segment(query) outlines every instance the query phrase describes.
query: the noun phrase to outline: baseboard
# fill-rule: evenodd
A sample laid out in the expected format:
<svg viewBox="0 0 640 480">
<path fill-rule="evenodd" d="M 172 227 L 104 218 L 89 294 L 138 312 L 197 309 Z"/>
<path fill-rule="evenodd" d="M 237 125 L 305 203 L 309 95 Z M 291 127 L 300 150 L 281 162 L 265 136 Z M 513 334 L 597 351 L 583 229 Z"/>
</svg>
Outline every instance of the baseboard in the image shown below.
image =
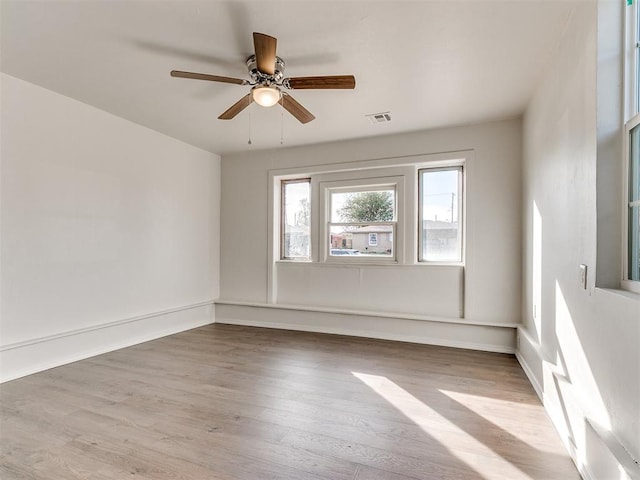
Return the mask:
<svg viewBox="0 0 640 480">
<path fill-rule="evenodd" d="M 243 304 L 224 303 L 216 303 L 216 323 L 323 333 L 426 344 L 511 354 L 515 353 L 515 328 L 511 326 L 483 325 L 466 324 L 462 322 L 449 323 L 440 321 L 416 320 L 378 315 L 332 312 L 324 310 L 282 308 L 272 305 L 267 307 Z"/>
<path fill-rule="evenodd" d="M 431 315 L 422 315 L 406 313 L 384 311 L 362 310 L 358 310 L 343 308 L 327 307 L 308 305 L 302 305 L 284 304 L 280 303 L 274 304 L 232 300 L 226 300 L 220 299 L 215 301 L 216 305 L 246 306 L 266 309 L 289 310 L 305 312 L 312 312 L 371 317 L 376 317 L 420 321 L 444 323 L 452 323 L 466 325 L 485 326 L 515 329 L 522 324 L 518 322 L 501 322 L 481 320 L 477 320 L 461 317 L 447 317 Z"/>
<path fill-rule="evenodd" d="M 581 400 L 574 392 L 574 387 L 552 362 L 544 358 L 539 344 L 523 328 L 519 328 L 517 333 L 518 337 L 518 348 L 515 354 L 525 373 L 542 402 L 562 441 L 584 480 L 640 480 L 640 470 L 638 465 L 610 431 L 599 426 L 584 413 L 585 409 L 580 406 Z M 571 406 L 570 410 L 574 426 L 578 425 L 582 428 L 575 430 L 585 432 L 577 439 L 568 434 L 573 428 L 567 424 L 566 412 L 562 412 L 562 404 L 567 404 Z M 545 392 L 545 385 L 555 385 L 554 389 L 550 387 Z"/>
<path fill-rule="evenodd" d="M 0 347 L 0 383 L 115 350 L 212 323 L 214 319 L 213 301 L 199 303 L 111 322 L 90 327 L 32 339 Z"/>
<path fill-rule="evenodd" d="M 517 344 L 518 348 L 516 350 L 515 355 L 524 372 L 541 402 L 544 402 L 543 388 L 538 377 L 534 372 L 533 368 L 529 364 L 522 353 L 522 348 L 527 348 L 533 351 L 535 355 L 539 355 L 539 347 L 538 343 L 534 341 L 524 328 L 518 328 L 517 333 Z"/>
</svg>

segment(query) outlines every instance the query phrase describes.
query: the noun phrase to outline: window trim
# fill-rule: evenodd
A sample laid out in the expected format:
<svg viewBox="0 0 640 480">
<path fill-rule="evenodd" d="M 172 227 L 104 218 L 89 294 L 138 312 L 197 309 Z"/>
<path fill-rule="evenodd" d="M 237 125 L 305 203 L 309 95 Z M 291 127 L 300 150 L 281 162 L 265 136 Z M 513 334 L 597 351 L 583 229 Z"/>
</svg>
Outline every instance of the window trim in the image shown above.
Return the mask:
<svg viewBox="0 0 640 480">
<path fill-rule="evenodd" d="M 625 50 L 624 63 L 624 84 L 623 88 L 625 109 L 624 117 L 626 122 L 631 121 L 640 111 L 640 95 L 638 91 L 638 85 L 640 81 L 640 9 L 637 1 L 629 5 L 625 5 L 625 35 L 624 46 Z"/>
<path fill-rule="evenodd" d="M 279 215 L 280 219 L 279 244 L 279 260 L 283 261 L 300 262 L 311 262 L 313 258 L 313 254 L 311 240 L 312 233 L 311 228 L 311 224 L 312 220 L 310 220 L 309 233 L 310 239 L 309 252 L 309 256 L 305 258 L 292 257 L 288 257 L 284 255 L 285 245 L 284 237 L 285 235 L 285 224 L 286 220 L 285 209 L 285 203 L 286 199 L 285 194 L 285 188 L 287 184 L 305 183 L 309 183 L 309 200 L 311 204 L 312 190 L 311 177 L 307 176 L 303 177 L 286 179 L 280 179 L 280 206 Z M 311 211 L 310 217 L 313 216 Z"/>
<path fill-rule="evenodd" d="M 345 159 L 309 165 L 276 168 L 268 170 L 267 209 L 267 304 L 277 304 L 277 273 L 279 266 L 308 265 L 334 267 L 350 267 L 344 263 L 327 265 L 319 260 L 317 237 L 313 232 L 318 232 L 322 227 L 318 217 L 321 202 L 317 180 L 318 176 L 327 177 L 342 176 L 356 172 L 374 177 L 373 172 L 393 172 L 392 175 L 406 175 L 407 181 L 404 186 L 406 199 L 417 198 L 417 176 L 405 174 L 400 172 L 415 172 L 422 167 L 461 165 L 465 165 L 465 197 L 470 193 L 466 185 L 466 176 L 475 171 L 475 152 L 472 148 L 438 153 L 419 153 L 395 157 L 385 156 L 379 158 L 345 161 Z M 311 176 L 312 180 L 311 209 L 311 246 L 312 258 L 310 262 L 299 262 L 279 260 L 280 218 L 280 182 L 284 180 Z M 413 268 L 460 268 L 456 265 L 434 265 L 417 262 L 417 228 L 415 224 L 417 217 L 417 202 L 410 201 L 402 214 L 406 232 L 402 239 L 402 245 L 397 237 L 392 240 L 398 247 L 398 265 Z M 464 253 L 465 263 L 467 257 L 473 254 L 466 239 L 470 232 L 465 229 Z M 463 207 L 464 218 L 472 218 L 466 210 L 473 209 L 473 204 L 467 205 L 465 200 Z M 363 265 L 352 264 L 353 268 L 359 268 Z M 365 267 L 378 267 L 374 263 Z"/>
<path fill-rule="evenodd" d="M 465 247 L 466 223 L 465 219 L 466 215 L 465 201 L 466 195 L 464 190 L 465 178 L 465 167 L 464 162 L 454 165 L 431 167 L 422 167 L 417 170 L 417 180 L 418 185 L 417 190 L 418 194 L 417 207 L 418 220 L 417 221 L 417 232 L 418 238 L 416 246 L 417 248 L 417 263 L 425 265 L 465 265 Z M 423 183 L 421 179 L 422 172 L 427 171 L 431 172 L 442 171 L 450 171 L 455 170 L 459 171 L 458 180 L 458 200 L 457 205 L 458 209 L 459 229 L 458 235 L 460 244 L 459 247 L 459 260 L 455 261 L 436 261 L 424 259 L 422 250 L 423 240 L 422 215 L 423 211 L 422 199 L 423 189 Z"/>
<path fill-rule="evenodd" d="M 625 55 L 624 59 L 625 67 L 624 77 L 625 115 L 625 122 L 623 130 L 622 176 L 621 201 L 622 227 L 621 250 L 621 288 L 631 292 L 640 293 L 640 281 L 629 279 L 630 233 L 629 217 L 631 161 L 631 148 L 630 135 L 632 130 L 640 124 L 640 9 L 637 2 L 633 2 L 632 5 L 626 5 L 625 24 Z"/>
<path fill-rule="evenodd" d="M 630 196 L 631 152 L 631 146 L 630 135 L 632 130 L 636 127 L 640 125 L 640 113 L 636 113 L 625 125 L 624 132 L 623 179 L 622 198 L 623 225 L 622 246 L 622 276 L 621 285 L 623 289 L 640 294 L 640 281 L 629 279 L 629 257 L 630 253 L 629 248 L 630 238 L 629 209 L 631 201 Z"/>
<path fill-rule="evenodd" d="M 404 237 L 404 222 L 403 222 L 405 206 L 405 176 L 390 171 L 388 176 L 381 172 L 377 172 L 375 177 L 364 177 L 357 174 L 351 174 L 337 180 L 319 182 L 319 188 L 320 202 L 322 207 L 319 213 L 319 217 L 322 225 L 319 229 L 319 263 L 332 264 L 366 264 L 385 265 L 402 263 L 403 255 L 401 244 Z M 380 191 L 394 189 L 394 220 L 382 222 L 331 222 L 331 196 L 332 192 Z M 360 223 L 364 225 L 392 225 L 392 255 L 377 256 L 371 255 L 330 255 L 331 242 L 327 241 L 330 237 L 330 230 L 332 226 L 349 225 L 355 225 Z"/>
</svg>

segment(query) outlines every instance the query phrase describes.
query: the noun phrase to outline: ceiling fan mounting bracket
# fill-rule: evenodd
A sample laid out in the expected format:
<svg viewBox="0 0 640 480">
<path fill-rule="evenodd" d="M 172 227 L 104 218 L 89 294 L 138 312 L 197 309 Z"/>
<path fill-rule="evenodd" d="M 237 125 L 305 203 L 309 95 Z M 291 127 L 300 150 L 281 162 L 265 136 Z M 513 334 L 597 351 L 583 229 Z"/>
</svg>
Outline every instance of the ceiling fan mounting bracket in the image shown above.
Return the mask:
<svg viewBox="0 0 640 480">
<path fill-rule="evenodd" d="M 252 55 L 247 59 L 246 63 L 248 70 L 250 76 L 256 84 L 265 85 L 280 84 L 280 82 L 283 78 L 286 64 L 283 59 L 277 56 L 275 58 L 275 66 L 273 75 L 266 74 L 258 70 L 257 64 L 256 55 Z"/>
</svg>

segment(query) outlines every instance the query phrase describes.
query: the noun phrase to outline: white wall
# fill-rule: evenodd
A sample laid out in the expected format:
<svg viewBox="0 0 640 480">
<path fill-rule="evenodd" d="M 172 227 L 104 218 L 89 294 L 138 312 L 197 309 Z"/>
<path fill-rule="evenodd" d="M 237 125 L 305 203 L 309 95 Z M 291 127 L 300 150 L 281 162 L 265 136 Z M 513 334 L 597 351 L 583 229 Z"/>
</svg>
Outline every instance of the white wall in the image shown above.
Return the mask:
<svg viewBox="0 0 640 480">
<path fill-rule="evenodd" d="M 547 409 L 586 478 L 603 479 L 638 478 L 638 465 L 631 459 L 640 457 L 640 296 L 596 288 L 595 273 L 597 251 L 597 195 L 620 199 L 621 183 L 619 176 L 614 188 L 601 181 L 596 192 L 598 170 L 597 119 L 597 2 L 584 2 L 578 6 L 568 25 L 554 60 L 545 74 L 526 112 L 523 129 L 524 147 L 524 291 L 523 314 L 525 326 L 520 333 L 519 359 L 543 398 Z M 579 264 L 588 266 L 588 283 L 586 291 L 580 286 Z M 606 161 L 621 162 L 619 155 Z M 618 88 L 615 84 L 601 88 Z"/>
<path fill-rule="evenodd" d="M 8 379 L 75 359 L 212 321 L 211 301 L 217 297 L 219 284 L 219 157 L 81 103 L 7 75 L 2 75 L 2 129 L 1 332 L 2 379 Z"/>
<path fill-rule="evenodd" d="M 322 264 L 310 265 L 300 262 L 279 262 L 276 269 L 277 303 L 281 304 L 314 306 L 401 313 L 456 318 L 463 317 L 463 305 L 464 279 L 462 267 L 452 266 L 419 266 L 401 265 L 367 266 L 330 265 Z"/>
<path fill-rule="evenodd" d="M 268 201 L 269 172 L 296 167 L 316 167 L 334 164 L 449 152 L 473 151 L 473 160 L 467 166 L 467 253 L 464 276 L 464 319 L 470 324 L 481 322 L 513 326 L 521 317 L 521 229 L 520 210 L 521 146 L 521 123 L 518 119 L 490 123 L 406 134 L 381 136 L 358 140 L 310 146 L 227 155 L 222 158 L 222 175 L 221 302 L 262 305 L 270 303 L 268 282 L 269 259 L 267 230 L 270 205 Z M 392 269 L 395 281 L 387 295 L 401 298 L 404 291 L 416 291 L 416 267 Z M 314 283 L 312 287 L 322 292 L 331 290 L 335 284 L 335 275 L 304 275 L 299 272 L 305 266 L 295 266 L 296 274 Z M 348 317 L 343 324 L 344 330 L 366 332 L 366 319 Z M 377 334 L 399 335 L 403 333 L 403 323 L 391 319 Z M 282 299 L 302 298 L 296 304 L 302 307 L 307 296 L 281 290 L 292 282 L 285 282 L 278 286 L 278 297 Z M 338 308 L 363 310 L 355 295 L 353 304 L 341 297 Z M 424 316 L 443 315 L 443 311 L 430 311 L 429 306 L 421 303 L 421 311 L 410 311 Z M 423 338 L 433 338 L 426 322 L 422 322 Z M 277 313 L 271 318 L 265 313 L 265 324 L 276 323 Z M 515 344 L 508 341 L 498 349 L 507 351 Z M 450 311 L 452 317 L 459 312 L 458 303 Z M 323 331 L 322 323 L 306 327 Z M 371 304 L 368 310 L 379 311 L 381 305 Z M 467 339 L 471 348 L 474 340 L 470 330 Z M 229 306 L 225 305 L 224 312 L 230 312 Z M 231 319 L 218 317 L 218 322 Z M 446 336 L 438 339 L 446 344 Z M 321 304 L 328 306 L 325 297 Z M 295 322 L 288 327 L 296 328 Z"/>
</svg>

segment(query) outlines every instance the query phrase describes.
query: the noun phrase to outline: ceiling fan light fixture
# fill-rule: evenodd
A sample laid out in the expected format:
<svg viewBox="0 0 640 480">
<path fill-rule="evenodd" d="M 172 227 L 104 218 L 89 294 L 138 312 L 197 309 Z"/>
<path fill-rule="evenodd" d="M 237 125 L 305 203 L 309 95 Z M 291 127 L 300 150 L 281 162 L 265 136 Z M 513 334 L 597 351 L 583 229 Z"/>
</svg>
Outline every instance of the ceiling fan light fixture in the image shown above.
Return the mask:
<svg viewBox="0 0 640 480">
<path fill-rule="evenodd" d="M 278 103 L 281 97 L 281 92 L 277 87 L 271 86 L 257 86 L 252 89 L 252 93 L 253 99 L 258 105 L 265 107 L 270 107 Z"/>
</svg>

